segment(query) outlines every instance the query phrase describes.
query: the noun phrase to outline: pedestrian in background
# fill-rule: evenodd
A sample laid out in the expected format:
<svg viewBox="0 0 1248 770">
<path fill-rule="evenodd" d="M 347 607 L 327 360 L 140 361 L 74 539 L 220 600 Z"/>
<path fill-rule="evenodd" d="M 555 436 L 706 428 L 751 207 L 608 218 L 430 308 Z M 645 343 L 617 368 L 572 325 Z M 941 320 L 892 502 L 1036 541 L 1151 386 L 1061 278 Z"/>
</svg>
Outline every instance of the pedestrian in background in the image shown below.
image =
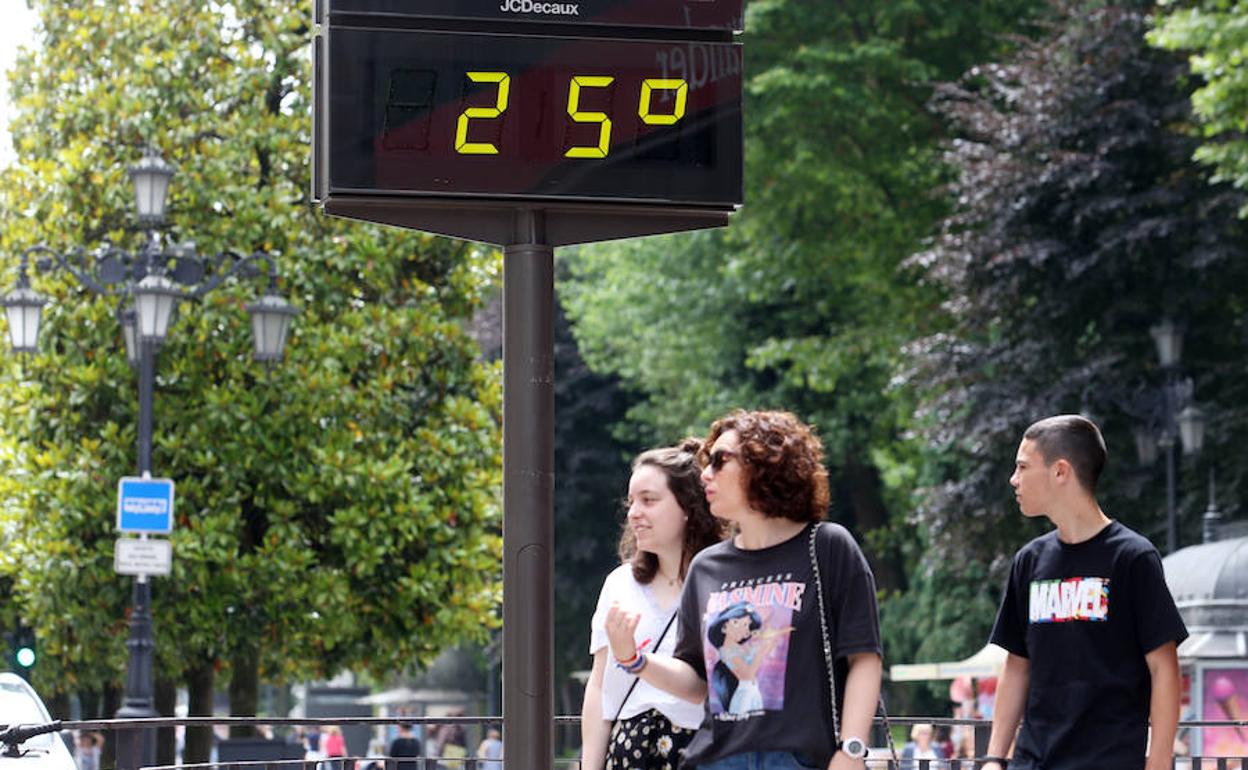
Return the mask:
<svg viewBox="0 0 1248 770">
<path fill-rule="evenodd" d="M 476 753 L 477 757 L 483 760 L 480 764 L 481 770 L 501 770 L 502 766 L 501 760 L 503 755 L 503 744 L 500 731 L 496 727 L 492 727 L 487 730 L 485 737 L 479 745 Z"/>
<path fill-rule="evenodd" d="M 967 729 L 958 734 L 951 757 L 961 759 L 971 759 L 977 756 L 976 748 L 975 733 L 972 729 Z"/>
<path fill-rule="evenodd" d="M 345 762 L 341 761 L 346 755 L 346 746 L 343 734 L 338 726 L 328 726 L 323 734 L 321 742 L 327 762 L 322 766 L 334 770 L 343 770 Z"/>
<path fill-rule="evenodd" d="M 582 770 L 672 769 L 702 720 L 702 708 L 639 680 L 628 672 L 610 663 L 605 618 L 612 605 L 627 607 L 638 616 L 635 641 L 668 656 L 675 651 L 677 633 L 675 615 L 686 572 L 694 556 L 704 548 L 722 540 L 725 528 L 710 512 L 705 495 L 698 456 L 702 445 L 699 439 L 687 439 L 678 446 L 648 450 L 634 458 L 627 496 L 627 515 L 618 548 L 622 563 L 605 580 L 591 624 L 592 671 L 586 687 L 582 711 Z"/>
<path fill-rule="evenodd" d="M 928 723 L 919 723 L 912 726 L 911 731 L 911 740 L 903 747 L 901 755 L 901 770 L 918 770 L 920 766 L 917 760 L 928 760 L 945 759 L 947 755 L 943 748 L 933 742 L 934 734 L 933 725 Z M 925 767 L 935 770 L 939 767 L 946 767 L 942 764 L 938 766 L 930 762 Z"/>
<path fill-rule="evenodd" d="M 1094 494 L 1108 455 L 1099 428 L 1081 415 L 1062 415 L 1035 422 L 1023 435 L 1010 479 L 1021 513 L 1028 518 L 1047 517 L 1056 529 L 1027 543 L 1015 556 L 990 641 L 1009 651 L 997 688 L 986 770 L 1001 770 L 1017 734 L 1010 770 L 1062 767 L 1066 770 L 1170 770 L 1179 713 L 1180 687 L 1177 646 L 1188 635 L 1165 581 L 1161 560 L 1156 548 L 1146 539 L 1104 513 Z"/>
<path fill-rule="evenodd" d="M 451 760 L 450 762 L 440 762 L 439 765 L 447 770 L 462 770 L 464 766 L 463 760 L 467 757 L 466 736 L 463 726 L 457 723 L 443 724 L 438 733 L 438 739 L 437 756 L 442 759 Z M 461 717 L 465 715 L 463 710 L 450 711 L 447 716 L 456 717 Z"/>
<path fill-rule="evenodd" d="M 867 749 L 866 739 L 877 707 L 883 669 L 874 578 L 860 549 L 843 526 L 821 523 L 828 511 L 829 493 L 822 446 L 812 430 L 788 412 L 735 412 L 713 423 L 705 445 L 703 479 L 711 513 L 735 527 L 736 535 L 699 553 L 689 568 L 678 614 L 679 636 L 674 657 L 639 650 L 635 635 L 637 615 L 618 605 L 609 610 L 606 623 L 612 653 L 618 664 L 638 673 L 643 681 L 705 707 L 703 723 L 685 753 L 685 764 L 707 770 L 793 770 L 798 767 L 834 770 L 862 770 Z M 725 702 L 730 691 L 738 703 Z M 834 668 L 835 691 L 828 671 Z M 744 687 L 749 697 L 735 697 Z"/>
<path fill-rule="evenodd" d="M 99 737 L 96 733 L 89 731 L 82 731 L 77 734 L 75 757 L 79 770 L 99 770 L 101 749 Z"/>
<path fill-rule="evenodd" d="M 318 725 L 313 725 L 308 728 L 307 732 L 303 737 L 303 744 L 305 751 L 305 760 L 313 761 L 322 759 L 326 756 L 322 745 L 324 736 Z"/>
<path fill-rule="evenodd" d="M 422 743 L 413 734 L 411 725 L 407 723 L 399 723 L 396 737 L 392 741 L 387 751 L 387 755 L 391 757 L 420 757 L 422 753 Z M 417 762 L 398 762 L 393 770 L 416 770 Z"/>
</svg>

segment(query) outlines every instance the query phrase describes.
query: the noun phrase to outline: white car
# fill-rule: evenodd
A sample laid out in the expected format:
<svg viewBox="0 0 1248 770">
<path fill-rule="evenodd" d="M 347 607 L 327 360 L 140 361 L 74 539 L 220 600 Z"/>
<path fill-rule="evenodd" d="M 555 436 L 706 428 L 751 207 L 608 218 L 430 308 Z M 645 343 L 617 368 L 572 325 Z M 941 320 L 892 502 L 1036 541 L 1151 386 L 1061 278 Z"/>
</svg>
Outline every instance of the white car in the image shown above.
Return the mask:
<svg viewBox="0 0 1248 770">
<path fill-rule="evenodd" d="M 0 770 L 77 770 L 75 761 L 58 732 L 51 732 L 27 740 L 19 746 L 22 756 L 8 756 L 7 746 L 0 746 Z M 34 725 L 52 722 L 47 709 L 32 687 L 22 678 L 12 673 L 0 672 L 0 732 L 12 725 Z"/>
</svg>

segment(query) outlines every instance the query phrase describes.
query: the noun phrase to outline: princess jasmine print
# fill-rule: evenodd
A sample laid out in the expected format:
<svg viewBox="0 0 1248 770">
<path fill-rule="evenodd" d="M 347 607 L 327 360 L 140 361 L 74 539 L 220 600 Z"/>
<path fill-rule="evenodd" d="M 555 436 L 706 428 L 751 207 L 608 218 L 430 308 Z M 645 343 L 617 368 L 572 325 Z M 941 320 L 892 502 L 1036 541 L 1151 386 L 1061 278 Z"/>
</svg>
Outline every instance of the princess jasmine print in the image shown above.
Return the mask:
<svg viewBox="0 0 1248 770">
<path fill-rule="evenodd" d="M 768 711 L 782 711 L 784 703 L 784 686 L 793 611 L 800 606 L 805 583 L 785 581 L 790 575 L 765 577 L 762 581 L 746 581 L 749 585 L 731 585 L 709 596 L 704 624 L 704 651 L 709 685 L 709 706 L 713 718 L 720 720 L 739 720 Z"/>
</svg>

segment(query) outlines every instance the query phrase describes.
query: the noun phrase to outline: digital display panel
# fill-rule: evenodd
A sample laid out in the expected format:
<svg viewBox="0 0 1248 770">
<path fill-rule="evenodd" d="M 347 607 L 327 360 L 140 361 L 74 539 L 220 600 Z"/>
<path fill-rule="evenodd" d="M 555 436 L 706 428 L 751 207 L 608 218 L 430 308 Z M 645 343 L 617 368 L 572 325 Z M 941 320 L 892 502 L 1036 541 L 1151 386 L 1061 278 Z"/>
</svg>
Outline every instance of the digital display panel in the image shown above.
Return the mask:
<svg viewBox="0 0 1248 770">
<path fill-rule="evenodd" d="M 503 21 L 538 22 L 700 29 L 741 30 L 743 17 L 743 0 L 475 0 L 321 0 L 327 3 L 329 13 L 370 13 L 406 17 L 496 20 Z"/>
<path fill-rule="evenodd" d="M 353 193 L 645 202 L 730 208 L 742 202 L 741 48 L 738 44 L 343 28 L 331 27 L 326 36 L 329 145 L 324 190 L 330 194 Z"/>
</svg>

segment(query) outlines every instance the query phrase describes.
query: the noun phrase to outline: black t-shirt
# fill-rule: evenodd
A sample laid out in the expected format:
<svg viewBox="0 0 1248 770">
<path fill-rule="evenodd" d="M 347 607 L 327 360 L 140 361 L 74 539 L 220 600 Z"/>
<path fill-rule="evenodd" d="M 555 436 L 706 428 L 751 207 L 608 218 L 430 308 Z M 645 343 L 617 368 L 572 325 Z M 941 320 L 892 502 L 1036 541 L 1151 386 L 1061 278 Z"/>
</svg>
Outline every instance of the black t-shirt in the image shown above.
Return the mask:
<svg viewBox="0 0 1248 770">
<path fill-rule="evenodd" d="M 809 527 L 791 539 L 766 549 L 740 550 L 731 539 L 702 551 L 691 563 L 681 598 L 678 642 L 674 657 L 684 661 L 709 682 L 704 722 L 685 752 L 685 767 L 702 764 L 746 751 L 792 751 L 818 767 L 826 767 L 834 751 L 829 687 L 818 616 L 819 607 L 809 555 Z M 844 701 L 845 655 L 881 651 L 874 578 L 859 547 L 843 526 L 825 524 L 818 541 L 831 645 L 838 660 L 838 700 Z"/>
<path fill-rule="evenodd" d="M 413 736 L 398 736 L 392 742 L 388 751 L 390 757 L 419 757 L 422 753 L 422 745 L 420 740 Z M 395 770 L 416 770 L 419 762 L 400 762 L 394 764 Z"/>
<path fill-rule="evenodd" d="M 1159 554 L 1148 540 L 1115 521 L 1089 540 L 1075 544 L 1062 543 L 1053 531 L 1032 541 L 1017 553 L 990 641 L 1030 661 L 1029 689 L 1011 770 L 1092 770 L 1138 770 L 1144 766 L 1152 680 L 1144 656 L 1167 642 L 1184 640 L 1188 634 L 1165 582 Z"/>
</svg>

